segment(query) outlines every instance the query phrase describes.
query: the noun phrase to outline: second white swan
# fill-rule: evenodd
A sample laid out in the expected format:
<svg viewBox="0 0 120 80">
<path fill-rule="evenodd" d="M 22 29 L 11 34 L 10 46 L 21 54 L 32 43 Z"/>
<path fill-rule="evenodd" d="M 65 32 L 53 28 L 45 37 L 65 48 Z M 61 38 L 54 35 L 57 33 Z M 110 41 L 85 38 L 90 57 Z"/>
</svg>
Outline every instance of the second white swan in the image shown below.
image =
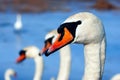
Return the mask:
<svg viewBox="0 0 120 80">
<path fill-rule="evenodd" d="M 71 52 L 70 47 L 71 46 L 67 45 L 66 46 L 60 49 L 60 66 L 58 75 L 56 80 L 69 80 L 70 71 L 71 65 Z M 49 46 L 53 44 L 55 39 L 57 36 L 57 30 L 54 30 L 50 32 L 45 36 L 45 45 L 43 49 L 42 48 L 42 52 L 45 52 L 48 48 Z"/>
<path fill-rule="evenodd" d="M 40 52 L 38 48 L 34 46 L 31 46 L 27 47 L 20 51 L 20 56 L 18 57 L 16 61 L 18 62 L 16 63 L 19 63 L 23 61 L 24 59 L 29 58 L 33 58 L 35 62 L 36 66 L 35 65 L 35 70 L 34 79 L 32 80 L 42 80 L 43 68 L 43 59 L 40 55 L 39 57 L 39 52 Z"/>
</svg>

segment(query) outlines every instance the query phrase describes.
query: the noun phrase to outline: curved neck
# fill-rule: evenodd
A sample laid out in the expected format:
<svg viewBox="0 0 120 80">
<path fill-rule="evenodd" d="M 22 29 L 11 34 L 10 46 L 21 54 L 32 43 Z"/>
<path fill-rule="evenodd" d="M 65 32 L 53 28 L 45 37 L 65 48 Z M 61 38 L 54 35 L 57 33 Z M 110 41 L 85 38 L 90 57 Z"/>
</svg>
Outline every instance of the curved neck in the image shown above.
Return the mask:
<svg viewBox="0 0 120 80">
<path fill-rule="evenodd" d="M 60 49 L 60 66 L 58 75 L 57 80 L 69 80 L 70 69 L 71 63 L 71 54 L 70 47 L 71 46 L 67 45 L 66 46 Z"/>
<path fill-rule="evenodd" d="M 100 75 L 101 71 L 100 66 L 101 68 L 100 64 L 101 66 L 100 60 L 100 56 L 101 50 L 100 52 L 101 47 L 101 43 L 97 43 L 93 44 L 94 43 L 85 45 L 84 49 L 85 63 L 85 68 L 83 80 L 100 80 Z"/>
<path fill-rule="evenodd" d="M 43 67 L 43 61 L 42 57 L 38 56 L 37 55 L 34 59 L 35 63 L 35 70 L 34 79 L 32 80 L 41 80 L 42 79 Z"/>
</svg>

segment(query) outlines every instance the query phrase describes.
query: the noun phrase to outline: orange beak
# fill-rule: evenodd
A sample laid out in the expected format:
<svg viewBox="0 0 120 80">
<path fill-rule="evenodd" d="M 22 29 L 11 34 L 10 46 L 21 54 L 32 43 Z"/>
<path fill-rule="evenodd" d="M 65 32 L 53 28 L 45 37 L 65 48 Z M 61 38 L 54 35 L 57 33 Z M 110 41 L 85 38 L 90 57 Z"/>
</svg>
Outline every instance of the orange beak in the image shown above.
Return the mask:
<svg viewBox="0 0 120 80">
<path fill-rule="evenodd" d="M 17 59 L 16 62 L 19 63 L 23 61 L 26 57 L 25 58 L 25 54 L 21 54 Z"/>
<path fill-rule="evenodd" d="M 63 47 L 71 42 L 72 42 L 73 38 L 73 36 L 65 26 L 64 30 L 64 34 L 62 38 L 62 40 L 59 40 L 61 36 L 60 32 L 57 38 L 54 43 L 50 46 L 47 53 L 50 54 L 54 52 L 62 47 Z"/>
</svg>

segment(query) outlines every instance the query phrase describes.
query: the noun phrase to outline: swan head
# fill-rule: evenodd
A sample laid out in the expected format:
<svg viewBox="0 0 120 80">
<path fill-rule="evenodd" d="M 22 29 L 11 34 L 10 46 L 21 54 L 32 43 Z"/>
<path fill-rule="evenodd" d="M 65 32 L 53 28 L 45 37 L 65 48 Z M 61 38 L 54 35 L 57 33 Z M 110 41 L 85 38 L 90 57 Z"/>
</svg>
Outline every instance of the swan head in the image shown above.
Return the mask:
<svg viewBox="0 0 120 80">
<path fill-rule="evenodd" d="M 57 32 L 57 37 L 54 42 L 47 50 L 45 54 L 50 54 L 63 47 L 68 44 L 73 43 L 80 43 L 86 45 L 84 44 L 96 43 L 100 42 L 102 39 L 104 35 L 104 31 L 103 26 L 101 22 L 96 16 L 91 13 L 86 12 L 83 12 L 76 14 L 72 16 L 71 16 L 68 18 L 58 27 Z"/>
<path fill-rule="evenodd" d="M 27 47 L 23 49 L 19 52 L 19 56 L 16 61 L 17 63 L 21 62 L 27 58 L 34 58 L 38 56 L 39 54 L 39 49 L 37 47 L 33 46 L 28 46 L 30 47 Z"/>
<path fill-rule="evenodd" d="M 57 37 L 57 30 L 54 30 L 50 32 L 45 36 L 44 46 L 41 51 L 40 53 L 41 56 L 42 54 L 41 53 L 45 53 L 45 56 L 48 56 L 50 54 L 46 54 L 46 53 L 48 49 L 55 41 Z"/>
<path fill-rule="evenodd" d="M 16 72 L 12 69 L 7 69 L 5 74 L 6 78 L 8 76 L 12 76 L 16 77 Z"/>
</svg>

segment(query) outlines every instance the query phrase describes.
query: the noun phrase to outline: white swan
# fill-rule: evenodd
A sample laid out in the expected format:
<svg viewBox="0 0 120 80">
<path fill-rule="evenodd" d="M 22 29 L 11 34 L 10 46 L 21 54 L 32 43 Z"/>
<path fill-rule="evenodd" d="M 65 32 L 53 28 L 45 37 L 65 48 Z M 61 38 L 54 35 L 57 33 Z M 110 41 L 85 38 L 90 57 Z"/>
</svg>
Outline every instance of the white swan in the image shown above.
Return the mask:
<svg viewBox="0 0 120 80">
<path fill-rule="evenodd" d="M 49 48 L 45 53 L 45 54 L 49 55 L 57 50 L 70 43 L 74 43 L 83 44 L 84 46 L 84 50 L 85 64 L 85 68 L 84 73 L 83 80 L 101 80 L 103 72 L 105 57 L 105 51 L 106 46 L 105 33 L 104 28 L 102 23 L 96 16 L 91 13 L 87 12 L 80 12 L 82 13 L 78 13 L 72 16 L 71 16 L 64 21 L 57 30 L 58 34 L 56 39 L 55 41 Z M 43 54 L 42 52 L 41 54 Z"/>
<path fill-rule="evenodd" d="M 68 45 L 60 49 L 60 66 L 58 75 L 56 80 L 69 80 L 70 69 L 71 65 L 71 55 L 70 46 Z M 43 49 L 42 48 L 42 52 L 45 52 L 50 45 L 52 45 L 52 44 L 54 41 L 57 35 L 57 30 L 54 30 L 50 32 L 45 36 L 45 45 Z M 54 78 L 51 79 L 54 80 Z"/>
<path fill-rule="evenodd" d="M 27 58 L 33 58 L 35 62 L 36 66 L 35 65 L 35 70 L 34 79 L 32 80 L 41 80 L 42 79 L 43 67 L 43 59 L 40 55 L 39 57 L 39 52 L 40 52 L 38 48 L 34 46 L 31 46 L 27 47 L 20 51 L 20 55 L 17 59 L 17 63 L 21 62 L 22 61 Z"/>
<path fill-rule="evenodd" d="M 115 75 L 110 79 L 113 80 L 120 80 L 120 73 Z"/>
<path fill-rule="evenodd" d="M 20 14 L 17 14 L 16 21 L 14 25 L 14 29 L 17 31 L 20 31 L 22 28 L 22 23 L 21 18 L 22 18 Z"/>
<path fill-rule="evenodd" d="M 16 76 L 16 72 L 12 69 L 10 68 L 8 69 L 7 69 L 4 76 L 5 80 L 11 80 L 10 76 L 11 77 L 12 76 Z"/>
</svg>

